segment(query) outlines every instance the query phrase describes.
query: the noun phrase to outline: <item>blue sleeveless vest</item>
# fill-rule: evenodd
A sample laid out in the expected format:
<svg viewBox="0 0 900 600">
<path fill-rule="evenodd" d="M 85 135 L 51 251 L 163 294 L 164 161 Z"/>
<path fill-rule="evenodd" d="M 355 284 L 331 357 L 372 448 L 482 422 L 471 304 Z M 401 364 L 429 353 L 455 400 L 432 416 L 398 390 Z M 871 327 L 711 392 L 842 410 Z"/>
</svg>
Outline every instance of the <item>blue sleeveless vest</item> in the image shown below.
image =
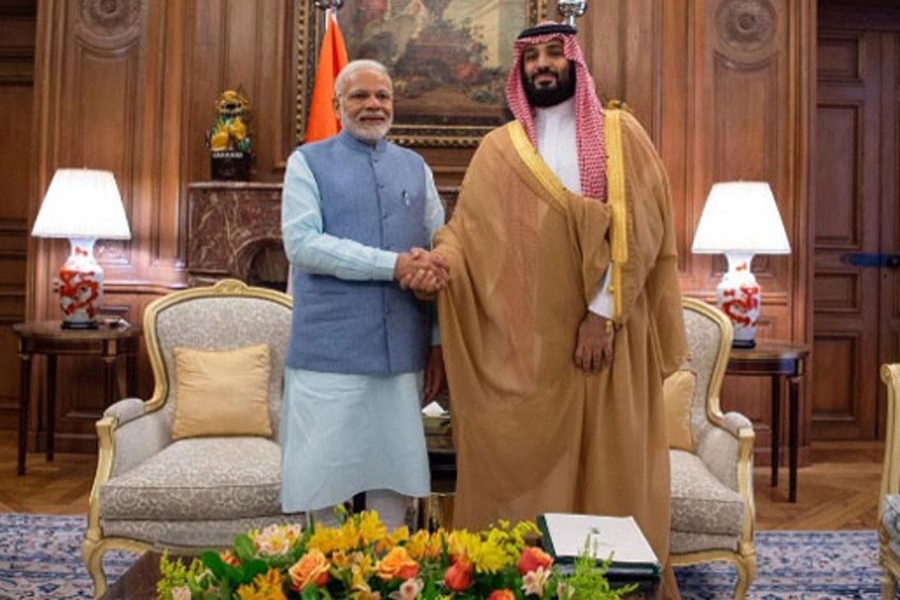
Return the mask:
<svg viewBox="0 0 900 600">
<path fill-rule="evenodd" d="M 292 280 L 294 302 L 292 330 L 286 363 L 289 367 L 324 372 L 386 375 L 420 371 L 425 367 L 430 341 L 430 312 L 427 306 L 393 281 L 347 281 L 330 276 L 305 273 L 295 269 Z M 423 159 L 415 153 L 382 139 L 373 147 L 344 132 L 332 138 L 299 147 L 315 178 L 319 191 L 324 233 L 390 251 L 405 252 L 416 246 L 427 248 L 430 244 L 424 224 L 426 193 Z"/>
</svg>

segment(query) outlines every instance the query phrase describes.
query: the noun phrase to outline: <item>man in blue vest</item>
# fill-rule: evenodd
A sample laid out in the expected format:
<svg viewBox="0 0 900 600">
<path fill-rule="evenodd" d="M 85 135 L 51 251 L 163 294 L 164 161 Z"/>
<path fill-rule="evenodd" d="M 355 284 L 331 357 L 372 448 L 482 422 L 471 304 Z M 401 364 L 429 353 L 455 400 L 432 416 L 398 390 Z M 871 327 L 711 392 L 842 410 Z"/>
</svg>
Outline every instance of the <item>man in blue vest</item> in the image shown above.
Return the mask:
<svg viewBox="0 0 900 600">
<path fill-rule="evenodd" d="M 333 506 L 365 491 L 367 508 L 377 510 L 388 527 L 403 525 L 412 498 L 429 495 L 430 479 L 419 401 L 435 396 L 444 382 L 440 347 L 433 344 L 433 311 L 412 292 L 430 294 L 444 287 L 449 275 L 442 261 L 428 253 L 433 233 L 443 224 L 444 214 L 430 170 L 420 156 L 385 140 L 393 118 L 392 82 L 384 66 L 372 60 L 350 62 L 336 78 L 335 107 L 341 121 L 342 133 L 329 139 L 299 147 L 288 159 L 283 190 L 282 231 L 286 253 L 291 264 L 294 307 L 291 338 L 286 363 L 281 424 L 282 468 L 281 504 L 285 512 L 310 511 L 318 522 L 334 523 Z"/>
</svg>

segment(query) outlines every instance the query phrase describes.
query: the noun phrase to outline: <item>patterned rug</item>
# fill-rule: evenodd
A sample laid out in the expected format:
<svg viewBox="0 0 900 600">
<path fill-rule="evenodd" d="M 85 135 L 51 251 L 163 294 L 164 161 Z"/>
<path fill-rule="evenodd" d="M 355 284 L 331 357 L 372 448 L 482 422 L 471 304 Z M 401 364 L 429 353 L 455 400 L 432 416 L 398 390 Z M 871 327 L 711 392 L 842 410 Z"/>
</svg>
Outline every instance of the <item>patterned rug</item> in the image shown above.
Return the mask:
<svg viewBox="0 0 900 600">
<path fill-rule="evenodd" d="M 757 576 L 750 588 L 748 596 L 754 600 L 788 599 L 795 600 L 835 600 L 839 599 L 880 600 L 880 583 L 882 571 L 878 565 L 878 542 L 875 530 L 825 532 L 764 531 L 756 533 L 755 541 L 758 564 Z M 683 600 L 716 600 L 732 597 L 737 578 L 735 570 L 729 563 L 709 563 L 704 565 L 675 569 Z"/>
<path fill-rule="evenodd" d="M 796 600 L 879 599 L 881 570 L 877 567 L 877 537 L 873 531 L 815 532 L 764 531 L 757 533 L 758 573 L 748 596 L 754 600 L 791 599 Z M 92 583 L 82 563 L 81 542 L 85 526 L 85 518 L 15 514 L 0 514 L 0 600 L 92 598 Z M 676 569 L 683 600 L 715 600 L 731 598 L 736 580 L 735 570 L 726 563 L 711 563 L 700 566 Z M 111 581 L 135 559 L 132 555 L 110 551 L 104 562 Z"/>
</svg>

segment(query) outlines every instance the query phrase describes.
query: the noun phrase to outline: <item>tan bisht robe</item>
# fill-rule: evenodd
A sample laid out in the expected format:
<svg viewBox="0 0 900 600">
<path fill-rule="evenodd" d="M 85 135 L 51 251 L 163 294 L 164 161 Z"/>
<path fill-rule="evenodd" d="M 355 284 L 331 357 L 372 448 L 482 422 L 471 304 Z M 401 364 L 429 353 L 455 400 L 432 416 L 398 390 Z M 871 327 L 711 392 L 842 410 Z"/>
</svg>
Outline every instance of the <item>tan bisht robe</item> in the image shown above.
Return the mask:
<svg viewBox="0 0 900 600">
<path fill-rule="evenodd" d="M 669 523 L 669 463 L 661 385 L 662 377 L 680 366 L 685 353 L 680 289 L 676 269 L 676 247 L 668 185 L 661 161 L 640 125 L 624 111 L 606 111 L 609 204 L 566 191 L 529 142 L 519 122 L 513 122 L 486 136 L 469 166 L 451 222 L 435 238 L 435 249 L 450 262 L 451 283 L 438 297 L 442 345 L 450 385 L 452 421 L 458 469 L 453 527 L 481 528 L 498 519 L 535 519 L 538 514 L 556 511 L 635 516 L 663 564 L 667 562 Z M 573 359 L 578 327 L 613 255 L 619 258 L 612 280 L 618 324 L 613 368 L 589 377 L 576 368 Z"/>
</svg>

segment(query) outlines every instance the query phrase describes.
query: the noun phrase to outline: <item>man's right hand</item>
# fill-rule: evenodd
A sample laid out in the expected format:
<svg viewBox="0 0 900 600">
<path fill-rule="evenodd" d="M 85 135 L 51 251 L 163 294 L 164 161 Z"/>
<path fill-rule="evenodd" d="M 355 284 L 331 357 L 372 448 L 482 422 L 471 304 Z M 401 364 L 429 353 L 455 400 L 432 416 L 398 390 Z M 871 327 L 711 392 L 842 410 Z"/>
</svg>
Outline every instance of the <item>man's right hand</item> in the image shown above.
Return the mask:
<svg viewBox="0 0 900 600">
<path fill-rule="evenodd" d="M 577 334 L 577 339 L 574 360 L 576 367 L 586 374 L 594 374 L 611 367 L 614 355 L 614 340 L 615 334 L 614 323 L 610 320 L 588 311 L 580 325 Z"/>
<path fill-rule="evenodd" d="M 420 248 L 414 248 L 408 253 L 399 253 L 393 275 L 403 289 L 410 289 L 420 297 L 429 297 L 446 287 L 449 277 L 449 269 L 441 257 Z"/>
</svg>

